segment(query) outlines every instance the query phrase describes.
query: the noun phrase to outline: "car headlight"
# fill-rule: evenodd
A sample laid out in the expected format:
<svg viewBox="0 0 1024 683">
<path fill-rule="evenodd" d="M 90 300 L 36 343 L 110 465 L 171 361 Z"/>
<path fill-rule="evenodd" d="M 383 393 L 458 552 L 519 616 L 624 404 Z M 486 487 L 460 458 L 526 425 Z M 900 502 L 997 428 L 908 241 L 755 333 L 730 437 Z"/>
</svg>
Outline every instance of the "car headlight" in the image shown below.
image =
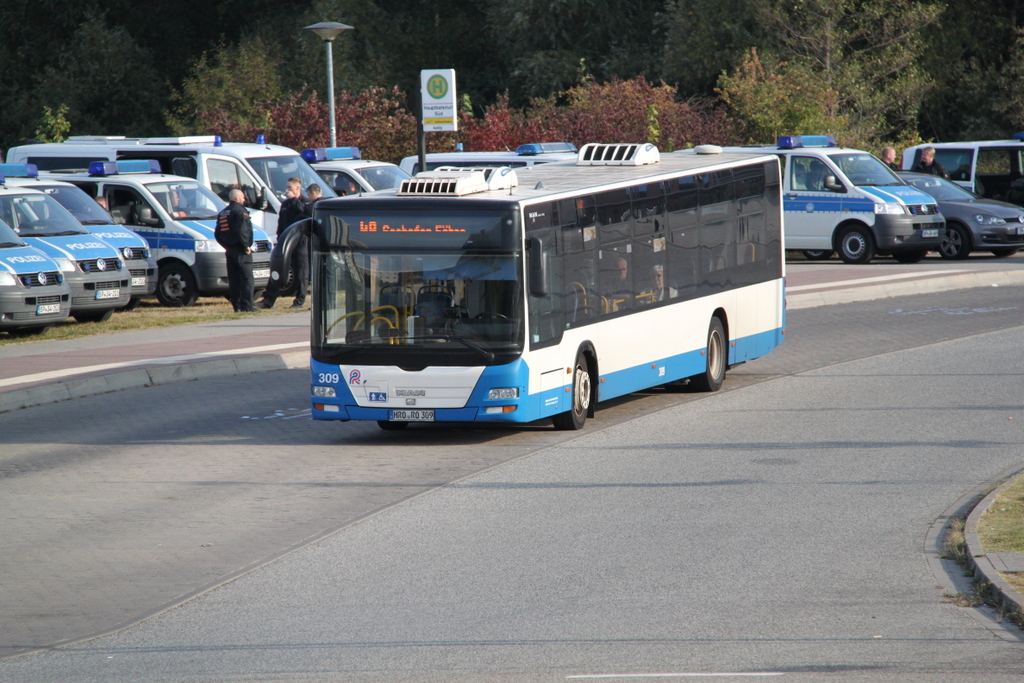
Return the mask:
<svg viewBox="0 0 1024 683">
<path fill-rule="evenodd" d="M 904 204 L 894 203 L 876 203 L 874 206 L 874 210 L 875 214 L 905 214 L 906 210 Z"/>
<path fill-rule="evenodd" d="M 489 390 L 487 398 L 489 400 L 498 400 L 519 399 L 519 388 L 493 388 Z"/>
<path fill-rule="evenodd" d="M 215 241 L 211 240 L 195 240 L 195 251 L 198 253 L 205 253 L 226 252 L 225 248 Z"/>
<path fill-rule="evenodd" d="M 6 272 L 0 272 L 0 287 L 5 287 L 14 286 L 19 284 L 18 278 L 14 274 Z"/>
<path fill-rule="evenodd" d="M 996 216 L 980 214 L 977 214 L 972 217 L 975 221 L 982 225 L 992 226 L 997 225 L 1002 225 L 1006 224 L 1006 219 Z"/>
<path fill-rule="evenodd" d="M 63 258 L 55 258 L 53 259 L 59 267 L 62 272 L 68 272 L 72 273 L 76 272 L 76 267 L 73 261 L 69 259 Z"/>
</svg>

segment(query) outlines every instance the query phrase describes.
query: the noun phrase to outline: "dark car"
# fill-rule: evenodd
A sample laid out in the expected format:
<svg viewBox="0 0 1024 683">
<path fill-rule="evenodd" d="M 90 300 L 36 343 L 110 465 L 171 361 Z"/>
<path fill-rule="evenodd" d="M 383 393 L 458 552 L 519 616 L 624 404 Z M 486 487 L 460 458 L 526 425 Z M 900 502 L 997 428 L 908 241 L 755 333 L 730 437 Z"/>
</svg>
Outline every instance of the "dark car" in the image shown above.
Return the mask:
<svg viewBox="0 0 1024 683">
<path fill-rule="evenodd" d="M 981 197 L 952 182 L 936 176 L 909 172 L 901 172 L 897 174 L 910 184 L 934 197 L 946 220 L 947 234 L 940 247 L 940 254 L 943 258 L 957 260 L 967 258 L 971 251 L 983 250 L 992 252 L 997 257 L 1011 256 L 1024 246 L 1024 209 L 1017 205 Z"/>
</svg>

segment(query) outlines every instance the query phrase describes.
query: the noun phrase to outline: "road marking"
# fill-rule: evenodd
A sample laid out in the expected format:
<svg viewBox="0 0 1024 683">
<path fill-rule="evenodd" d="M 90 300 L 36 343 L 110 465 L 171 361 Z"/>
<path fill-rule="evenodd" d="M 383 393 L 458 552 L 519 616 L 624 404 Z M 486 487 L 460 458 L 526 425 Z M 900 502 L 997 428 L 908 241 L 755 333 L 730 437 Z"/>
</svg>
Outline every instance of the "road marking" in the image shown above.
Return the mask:
<svg viewBox="0 0 1024 683">
<path fill-rule="evenodd" d="M 744 673 L 728 672 L 713 672 L 711 673 L 647 673 L 625 674 L 605 674 L 573 675 L 567 676 L 567 679 L 594 679 L 617 678 L 655 678 L 678 677 L 771 677 L 785 675 L 781 672 L 748 672 Z"/>
<path fill-rule="evenodd" d="M 211 360 L 221 356 L 257 354 L 303 347 L 308 348 L 309 342 L 294 342 L 290 343 L 201 353 L 121 362 L 63 369 L 9 378 L 0 380 L 0 387 L 9 386 L 25 383 L 58 379 L 80 374 L 107 370 L 127 368 L 150 364 L 163 365 L 185 363 L 196 361 Z"/>
<path fill-rule="evenodd" d="M 874 277 L 814 284 L 791 286 L 786 287 L 786 292 L 796 292 L 814 289 L 831 288 L 874 283 L 924 277 L 972 272 L 966 269 L 952 270 L 932 270 L 901 274 Z"/>
</svg>

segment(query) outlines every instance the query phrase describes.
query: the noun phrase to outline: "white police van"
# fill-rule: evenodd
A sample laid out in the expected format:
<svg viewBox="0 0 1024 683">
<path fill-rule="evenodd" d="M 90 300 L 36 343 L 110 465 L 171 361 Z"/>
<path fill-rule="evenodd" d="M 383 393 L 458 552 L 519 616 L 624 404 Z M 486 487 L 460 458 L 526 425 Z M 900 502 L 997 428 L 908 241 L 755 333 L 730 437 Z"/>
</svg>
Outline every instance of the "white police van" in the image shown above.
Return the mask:
<svg viewBox="0 0 1024 683">
<path fill-rule="evenodd" d="M 20 187 L 8 187 L 0 173 L 0 220 L 9 225 L 19 237 L 55 262 L 71 290 L 70 315 L 80 322 L 101 322 L 109 319 L 114 310 L 125 307 L 129 303 L 131 276 L 116 249 L 84 228 L 69 212 L 50 196 L 36 190 Z"/>
<path fill-rule="evenodd" d="M 77 185 L 89 196 L 105 198 L 110 213 L 118 225 L 123 225 L 146 240 L 158 265 L 156 295 L 161 304 L 172 307 L 194 305 L 200 296 L 220 296 L 229 293 L 225 249 L 216 242 L 214 234 L 217 213 L 227 204 L 193 178 L 163 174 L 156 160 L 132 160 L 113 162 L 92 162 L 88 173 L 50 173 L 45 175 Z M 266 232 L 254 225 L 253 271 L 256 290 L 263 290 L 269 281 L 271 244 Z"/>
<path fill-rule="evenodd" d="M 71 136 L 63 143 L 42 143 L 11 147 L 6 154 L 8 163 L 33 163 L 42 171 L 86 171 L 92 161 L 139 160 L 156 160 L 164 173 L 195 179 L 227 202 L 228 191 L 234 188 L 242 189 L 255 226 L 260 227 L 269 234 L 276 235 L 277 215 L 286 190 L 288 177 L 298 177 L 304 187 L 321 179 L 298 153 L 290 148 L 266 144 L 261 134 L 255 143 L 223 142 L 219 136 L 164 137 L 158 138 L 127 138 L 123 136 Z M 323 187 L 323 197 L 334 197 L 336 193 L 329 187 Z"/>
<path fill-rule="evenodd" d="M 29 164 L 0 164 L 0 171 L 5 174 L 9 187 L 26 187 L 46 193 L 55 199 L 66 209 L 90 232 L 118 250 L 131 274 L 130 298 L 127 308 L 134 309 L 142 298 L 154 294 L 157 282 L 157 265 L 153 258 L 148 244 L 141 236 L 114 223 L 112 217 L 92 198 L 75 185 L 51 178 L 40 178 L 36 166 Z"/>
<path fill-rule="evenodd" d="M 905 170 L 912 170 L 921 159 L 922 150 L 928 147 L 935 148 L 935 160 L 946 170 L 950 180 L 983 197 L 1024 205 L 1024 132 L 1013 134 L 1013 139 L 963 142 L 927 143 L 906 148 L 903 153 L 901 166 Z"/>
<path fill-rule="evenodd" d="M 870 153 L 860 150 L 837 147 L 833 136 L 816 135 L 812 136 L 779 136 L 776 146 L 747 146 L 723 148 L 729 152 L 775 153 L 783 162 L 783 192 L 786 250 L 801 250 L 809 259 L 828 258 L 835 250 L 846 264 L 867 263 L 877 255 L 889 254 L 902 263 L 920 262 L 928 251 L 938 250 L 946 231 L 945 223 L 934 198 L 906 183 Z M 690 154 L 723 152 L 721 147 L 706 145 L 677 153 Z"/>
<path fill-rule="evenodd" d="M 386 162 L 361 159 L 361 151 L 356 147 L 335 147 L 303 149 L 300 155 L 305 159 L 325 183 L 333 189 L 336 194 L 340 196 L 397 188 L 411 176 L 396 165 Z"/>
<path fill-rule="evenodd" d="M 433 171 L 440 167 L 465 167 L 482 168 L 505 167 L 516 168 L 558 161 L 575 161 L 577 157 L 577 150 L 574 144 L 566 142 L 550 142 L 546 143 L 530 143 L 521 145 L 514 151 L 499 151 L 432 153 L 425 154 L 427 171 Z M 419 169 L 419 156 L 410 156 L 402 159 L 399 165 L 401 169 L 411 175 L 415 175 L 425 169 Z"/>
<path fill-rule="evenodd" d="M 15 334 L 35 334 L 44 332 L 51 326 L 67 319 L 70 312 L 71 290 L 56 262 L 26 242 L 5 223 L 0 220 L 0 330 Z"/>
</svg>

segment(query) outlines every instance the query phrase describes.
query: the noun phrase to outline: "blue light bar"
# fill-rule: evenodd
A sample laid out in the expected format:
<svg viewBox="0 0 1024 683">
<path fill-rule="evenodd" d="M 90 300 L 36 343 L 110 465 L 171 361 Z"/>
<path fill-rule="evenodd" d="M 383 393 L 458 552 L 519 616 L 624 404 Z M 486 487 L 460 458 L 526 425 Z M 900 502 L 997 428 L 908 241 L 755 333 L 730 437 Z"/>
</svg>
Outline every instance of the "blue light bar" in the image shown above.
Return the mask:
<svg viewBox="0 0 1024 683">
<path fill-rule="evenodd" d="M 546 153 L 569 152 L 573 153 L 577 152 L 577 148 L 573 143 L 565 142 L 551 142 L 547 143 L 531 143 L 518 146 L 515 151 L 517 154 L 526 155 L 533 155 Z"/>
<path fill-rule="evenodd" d="M 1019 141 L 1024 141 L 1024 132 L 1017 132 L 1012 135 L 1012 138 Z"/>
<path fill-rule="evenodd" d="M 88 170 L 89 176 L 106 176 L 124 174 L 147 173 L 161 173 L 159 162 L 156 160 L 123 160 L 121 161 L 95 161 L 90 163 Z"/>
<path fill-rule="evenodd" d="M 258 144 L 265 145 L 266 143 L 265 135 L 263 134 L 258 134 L 256 140 L 256 144 Z"/>
<path fill-rule="evenodd" d="M 34 178 L 38 178 L 38 167 L 34 164 L 16 164 L 10 163 L 8 164 L 0 163 L 0 174 L 7 177 Z"/>
<path fill-rule="evenodd" d="M 332 160 L 346 160 L 361 159 L 361 153 L 358 147 L 334 147 L 332 148 L 325 148 L 303 149 L 301 155 L 308 163 Z"/>
<path fill-rule="evenodd" d="M 794 149 L 806 147 L 837 147 L 834 136 L 830 135 L 798 135 L 796 136 L 779 136 L 777 140 L 777 145 L 779 149 Z"/>
</svg>

